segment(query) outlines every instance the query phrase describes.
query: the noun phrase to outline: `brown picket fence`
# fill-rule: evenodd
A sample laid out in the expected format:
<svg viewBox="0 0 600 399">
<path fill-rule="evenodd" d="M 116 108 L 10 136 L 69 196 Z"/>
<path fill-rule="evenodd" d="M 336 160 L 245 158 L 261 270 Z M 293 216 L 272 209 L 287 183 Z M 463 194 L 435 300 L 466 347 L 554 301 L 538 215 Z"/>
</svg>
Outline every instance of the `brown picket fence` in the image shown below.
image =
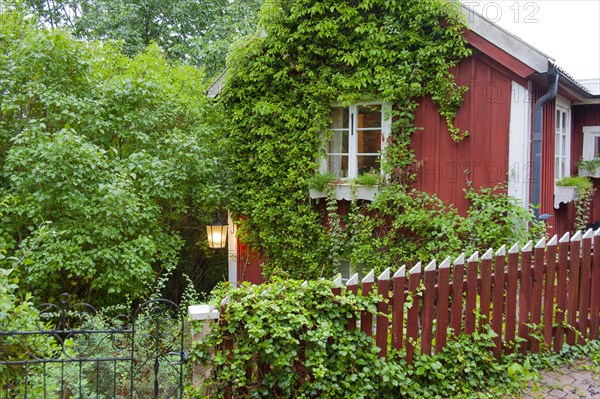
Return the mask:
<svg viewBox="0 0 600 399">
<path fill-rule="evenodd" d="M 438 353 L 451 337 L 481 331 L 487 322 L 497 335 L 493 350 L 496 358 L 504 351 L 538 352 L 541 346 L 558 352 L 565 342 L 571 345 L 598 338 L 600 326 L 600 229 L 595 232 L 590 230 L 585 233 L 566 234 L 559 240 L 556 235 L 548 241 L 542 239 L 534 246 L 531 241 L 521 248 L 516 244 L 507 251 L 505 245 L 495 252 L 491 249 L 481 256 L 476 252 L 467 259 L 463 253 L 453 262 L 448 258 L 438 265 L 434 260 L 423 268 L 420 262 L 408 270 L 404 265 L 392 275 L 390 269 L 385 270 L 376 280 L 373 272 L 368 273 L 359 284 L 358 275 L 351 276 L 344 288 L 339 284 L 333 291 L 338 293 L 345 289 L 357 295 L 368 295 L 374 288 L 383 299 L 378 303 L 376 315 L 366 311 L 362 312 L 359 323 L 355 320 L 349 320 L 348 328 L 360 327 L 363 332 L 373 335 L 381 356 L 387 356 L 389 344 L 398 349 L 405 348 L 407 361 L 411 362 L 418 347 L 423 354 Z"/>
<path fill-rule="evenodd" d="M 344 286 L 340 277 L 334 281 L 333 293 L 340 295 L 344 290 L 355 295 L 368 296 L 374 289 L 381 299 L 377 304 L 377 312 L 362 311 L 359 318 L 348 319 L 347 329 L 359 328 L 367 334 L 372 335 L 382 357 L 387 357 L 389 346 L 399 350 L 404 349 L 407 362 L 412 362 L 417 350 L 427 355 L 441 351 L 449 340 L 462 334 L 472 334 L 489 326 L 496 334 L 492 350 L 495 356 L 517 350 L 523 353 L 545 350 L 559 351 L 565 343 L 572 345 L 600 338 L 600 229 L 594 232 L 590 229 L 586 233 L 578 232 L 571 237 L 567 232 L 560 240 L 556 235 L 547 241 L 543 239 L 534 245 L 531 241 L 522 247 L 515 243 L 507 252 L 505 245 L 496 251 L 489 249 L 481 257 L 477 251 L 467 258 L 464 253 L 453 262 L 449 257 L 439 264 L 434 260 L 425 267 L 418 263 L 409 269 L 404 265 L 394 273 L 388 268 L 376 278 L 372 270 L 359 282 L 358 274 L 352 275 Z M 234 343 L 232 339 L 225 339 L 221 349 L 232 353 Z M 220 312 L 225 312 L 230 300 L 228 296 L 221 304 Z"/>
</svg>

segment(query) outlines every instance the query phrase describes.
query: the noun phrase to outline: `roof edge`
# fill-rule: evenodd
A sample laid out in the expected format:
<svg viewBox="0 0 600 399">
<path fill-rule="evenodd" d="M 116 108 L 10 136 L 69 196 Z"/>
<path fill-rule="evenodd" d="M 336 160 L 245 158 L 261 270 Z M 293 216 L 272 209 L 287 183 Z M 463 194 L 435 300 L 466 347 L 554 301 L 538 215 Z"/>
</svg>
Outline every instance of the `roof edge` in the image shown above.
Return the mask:
<svg viewBox="0 0 600 399">
<path fill-rule="evenodd" d="M 472 9 L 461 3 L 461 10 L 466 22 L 467 28 L 490 42 L 530 67 L 539 73 L 546 73 L 548 69 L 548 61 L 554 61 L 554 59 L 529 44 L 522 39 L 497 25 Z"/>
</svg>

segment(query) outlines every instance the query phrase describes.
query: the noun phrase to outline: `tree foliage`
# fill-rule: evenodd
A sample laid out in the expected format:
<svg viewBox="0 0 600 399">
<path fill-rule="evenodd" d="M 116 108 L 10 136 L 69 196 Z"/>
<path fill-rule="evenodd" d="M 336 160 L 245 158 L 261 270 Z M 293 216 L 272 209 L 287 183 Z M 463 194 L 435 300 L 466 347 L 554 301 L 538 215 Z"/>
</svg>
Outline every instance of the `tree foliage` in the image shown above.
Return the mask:
<svg viewBox="0 0 600 399">
<path fill-rule="evenodd" d="M 11 197 L 0 227 L 8 249 L 17 251 L 25 249 L 31 239 L 32 227 L 50 220 L 46 237 L 29 256 L 30 261 L 18 270 L 23 287 L 44 298 L 66 290 L 85 300 L 95 296 L 97 304 L 122 300 L 125 295 L 136 297 L 147 293 L 158 277 L 170 271 L 178 264 L 181 251 L 186 246 L 194 248 L 202 237 L 201 224 L 209 219 L 210 211 L 219 201 L 218 195 L 214 151 L 208 147 L 210 112 L 201 87 L 202 73 L 193 67 L 169 64 L 157 46 L 153 45 L 131 61 L 109 45 L 76 41 L 65 32 L 36 28 L 17 13 L 6 13 L 0 26 L 0 178 L 2 197 Z"/>
<path fill-rule="evenodd" d="M 122 41 L 122 51 L 129 56 L 133 56 L 144 51 L 151 42 L 156 43 L 167 52 L 169 58 L 181 60 L 194 65 L 204 65 L 211 75 L 224 67 L 225 57 L 230 45 L 237 39 L 256 30 L 257 15 L 261 0 L 172 0 L 168 1 L 160 0 L 24 0 L 25 4 L 39 15 L 41 22 L 53 27 L 70 27 L 79 38 Z"/>
</svg>

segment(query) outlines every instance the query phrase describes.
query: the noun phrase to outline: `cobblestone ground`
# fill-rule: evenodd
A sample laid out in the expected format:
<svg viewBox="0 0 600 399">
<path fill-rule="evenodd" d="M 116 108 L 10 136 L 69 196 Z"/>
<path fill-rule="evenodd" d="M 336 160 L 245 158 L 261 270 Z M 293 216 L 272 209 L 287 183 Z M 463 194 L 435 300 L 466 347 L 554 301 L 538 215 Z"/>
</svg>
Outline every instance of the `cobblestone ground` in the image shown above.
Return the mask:
<svg viewBox="0 0 600 399">
<path fill-rule="evenodd" d="M 584 361 L 577 361 L 570 365 L 565 365 L 558 368 L 541 373 L 538 390 L 534 388 L 533 383 L 530 383 L 528 389 L 521 398 L 524 399 L 578 399 L 585 398 L 600 399 L 600 376 L 597 370 L 592 371 L 591 363 Z"/>
</svg>

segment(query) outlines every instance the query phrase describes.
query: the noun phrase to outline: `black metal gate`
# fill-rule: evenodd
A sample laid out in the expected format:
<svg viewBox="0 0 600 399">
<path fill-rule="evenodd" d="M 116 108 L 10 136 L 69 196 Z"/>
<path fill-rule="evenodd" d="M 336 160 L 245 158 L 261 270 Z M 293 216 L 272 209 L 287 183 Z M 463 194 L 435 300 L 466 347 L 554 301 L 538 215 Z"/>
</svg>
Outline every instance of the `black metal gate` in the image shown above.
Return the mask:
<svg viewBox="0 0 600 399">
<path fill-rule="evenodd" d="M 119 316 L 108 319 L 101 317 L 91 305 L 83 303 L 70 303 L 68 295 L 62 295 L 57 303 L 40 305 L 40 316 L 35 315 L 35 330 L 27 329 L 13 325 L 7 315 L 0 314 L 0 399 L 35 398 L 85 399 L 133 398 L 138 399 L 153 398 L 157 399 L 182 398 L 183 375 L 183 364 L 187 362 L 187 353 L 184 349 L 184 316 L 180 308 L 173 302 L 163 299 L 154 299 L 141 304 L 131 317 Z"/>
</svg>

